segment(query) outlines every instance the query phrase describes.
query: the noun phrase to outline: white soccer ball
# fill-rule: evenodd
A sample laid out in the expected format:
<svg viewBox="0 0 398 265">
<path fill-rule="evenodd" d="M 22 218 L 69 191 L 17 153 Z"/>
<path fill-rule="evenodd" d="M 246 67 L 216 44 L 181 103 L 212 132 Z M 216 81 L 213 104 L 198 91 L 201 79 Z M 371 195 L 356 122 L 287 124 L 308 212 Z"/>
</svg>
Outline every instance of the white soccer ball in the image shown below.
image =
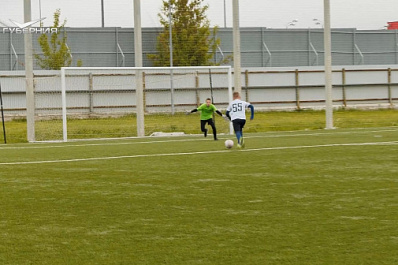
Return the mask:
<svg viewBox="0 0 398 265">
<path fill-rule="evenodd" d="M 225 141 L 225 147 L 228 149 L 232 148 L 234 144 L 235 143 L 231 140 L 229 139 Z"/>
</svg>

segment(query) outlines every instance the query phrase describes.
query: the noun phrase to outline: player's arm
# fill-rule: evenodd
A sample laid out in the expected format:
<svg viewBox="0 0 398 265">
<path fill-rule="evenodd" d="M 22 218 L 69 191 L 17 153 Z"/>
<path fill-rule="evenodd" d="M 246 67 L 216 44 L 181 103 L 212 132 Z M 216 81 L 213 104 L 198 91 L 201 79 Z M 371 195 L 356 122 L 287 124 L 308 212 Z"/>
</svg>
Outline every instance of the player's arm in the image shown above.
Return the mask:
<svg viewBox="0 0 398 265">
<path fill-rule="evenodd" d="M 230 120 L 231 120 L 230 113 L 230 112 L 228 109 L 226 112 L 226 117 Z"/>
<path fill-rule="evenodd" d="M 189 115 L 190 114 L 198 111 L 197 107 L 196 109 L 194 109 L 190 111 L 186 111 L 186 114 Z"/>
<path fill-rule="evenodd" d="M 249 103 L 248 109 L 249 107 L 251 111 L 251 115 L 250 120 L 253 120 L 254 118 L 254 106 L 250 104 Z"/>
<path fill-rule="evenodd" d="M 227 107 L 226 112 L 226 117 L 227 117 L 230 122 L 231 120 L 231 118 L 230 113 L 232 109 L 231 104 Z"/>
<path fill-rule="evenodd" d="M 224 115 L 218 110 L 215 111 L 215 112 L 222 117 Z"/>
<path fill-rule="evenodd" d="M 195 112 L 200 111 L 202 110 L 205 104 L 203 104 L 197 108 L 193 109 L 194 110 L 188 111 L 186 113 L 187 115 Z"/>
</svg>

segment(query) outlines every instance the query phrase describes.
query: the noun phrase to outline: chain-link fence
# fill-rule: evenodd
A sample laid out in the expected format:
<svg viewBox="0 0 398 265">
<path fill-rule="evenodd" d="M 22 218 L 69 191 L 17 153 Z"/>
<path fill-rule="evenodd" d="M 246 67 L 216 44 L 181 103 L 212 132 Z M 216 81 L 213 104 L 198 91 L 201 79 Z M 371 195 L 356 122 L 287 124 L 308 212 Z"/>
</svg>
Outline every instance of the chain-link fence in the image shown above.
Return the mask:
<svg viewBox="0 0 398 265">
<path fill-rule="evenodd" d="M 242 67 L 274 67 L 297 66 L 314 66 L 323 65 L 324 61 L 323 34 L 323 29 L 278 29 L 256 28 L 241 28 L 241 54 Z M 77 60 L 81 60 L 84 66 L 120 67 L 124 66 L 129 67 L 134 67 L 134 29 L 128 28 L 66 28 L 68 46 L 72 53 L 73 61 L 72 66 L 76 66 Z M 332 41 L 333 65 L 377 65 L 398 64 L 398 30 L 381 30 L 371 31 L 351 29 L 332 29 Z M 12 34 L 0 28 L 0 70 L 24 70 L 24 45 L 23 34 Z M 143 66 L 154 66 L 146 55 L 156 53 L 157 36 L 164 29 L 160 28 L 142 28 L 143 48 Z M 216 63 L 233 54 L 233 36 L 231 28 L 219 28 L 217 36 L 221 41 L 214 59 Z M 33 37 L 34 41 L 33 46 L 36 54 L 40 54 L 41 50 L 37 41 L 38 35 Z M 39 68 L 35 63 L 35 70 Z"/>
</svg>

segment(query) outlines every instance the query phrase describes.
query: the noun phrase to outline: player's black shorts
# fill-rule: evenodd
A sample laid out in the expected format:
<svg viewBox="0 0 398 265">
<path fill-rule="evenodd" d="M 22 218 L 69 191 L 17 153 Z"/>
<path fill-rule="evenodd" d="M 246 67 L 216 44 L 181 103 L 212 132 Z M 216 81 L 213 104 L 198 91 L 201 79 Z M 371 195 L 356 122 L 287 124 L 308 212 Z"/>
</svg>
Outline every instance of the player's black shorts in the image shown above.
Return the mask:
<svg viewBox="0 0 398 265">
<path fill-rule="evenodd" d="M 211 126 L 214 131 L 215 129 L 215 125 L 212 118 L 211 118 L 207 120 L 201 120 L 201 130 L 203 133 L 206 129 L 205 128 L 206 123 Z"/>
<path fill-rule="evenodd" d="M 246 121 L 245 119 L 236 119 L 232 121 L 234 130 L 235 132 L 240 131 L 242 131 L 243 127 L 244 128 Z"/>
</svg>

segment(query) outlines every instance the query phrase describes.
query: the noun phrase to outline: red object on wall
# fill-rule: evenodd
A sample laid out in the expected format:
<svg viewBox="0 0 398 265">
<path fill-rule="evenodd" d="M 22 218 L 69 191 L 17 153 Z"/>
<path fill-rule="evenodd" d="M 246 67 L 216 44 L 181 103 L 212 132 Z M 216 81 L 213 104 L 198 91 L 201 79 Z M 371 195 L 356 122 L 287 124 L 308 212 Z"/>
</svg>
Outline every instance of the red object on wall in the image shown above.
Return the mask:
<svg viewBox="0 0 398 265">
<path fill-rule="evenodd" d="M 388 24 L 388 28 L 386 29 L 391 30 L 398 30 L 398 21 L 393 21 L 395 22 L 387 22 Z"/>
</svg>

